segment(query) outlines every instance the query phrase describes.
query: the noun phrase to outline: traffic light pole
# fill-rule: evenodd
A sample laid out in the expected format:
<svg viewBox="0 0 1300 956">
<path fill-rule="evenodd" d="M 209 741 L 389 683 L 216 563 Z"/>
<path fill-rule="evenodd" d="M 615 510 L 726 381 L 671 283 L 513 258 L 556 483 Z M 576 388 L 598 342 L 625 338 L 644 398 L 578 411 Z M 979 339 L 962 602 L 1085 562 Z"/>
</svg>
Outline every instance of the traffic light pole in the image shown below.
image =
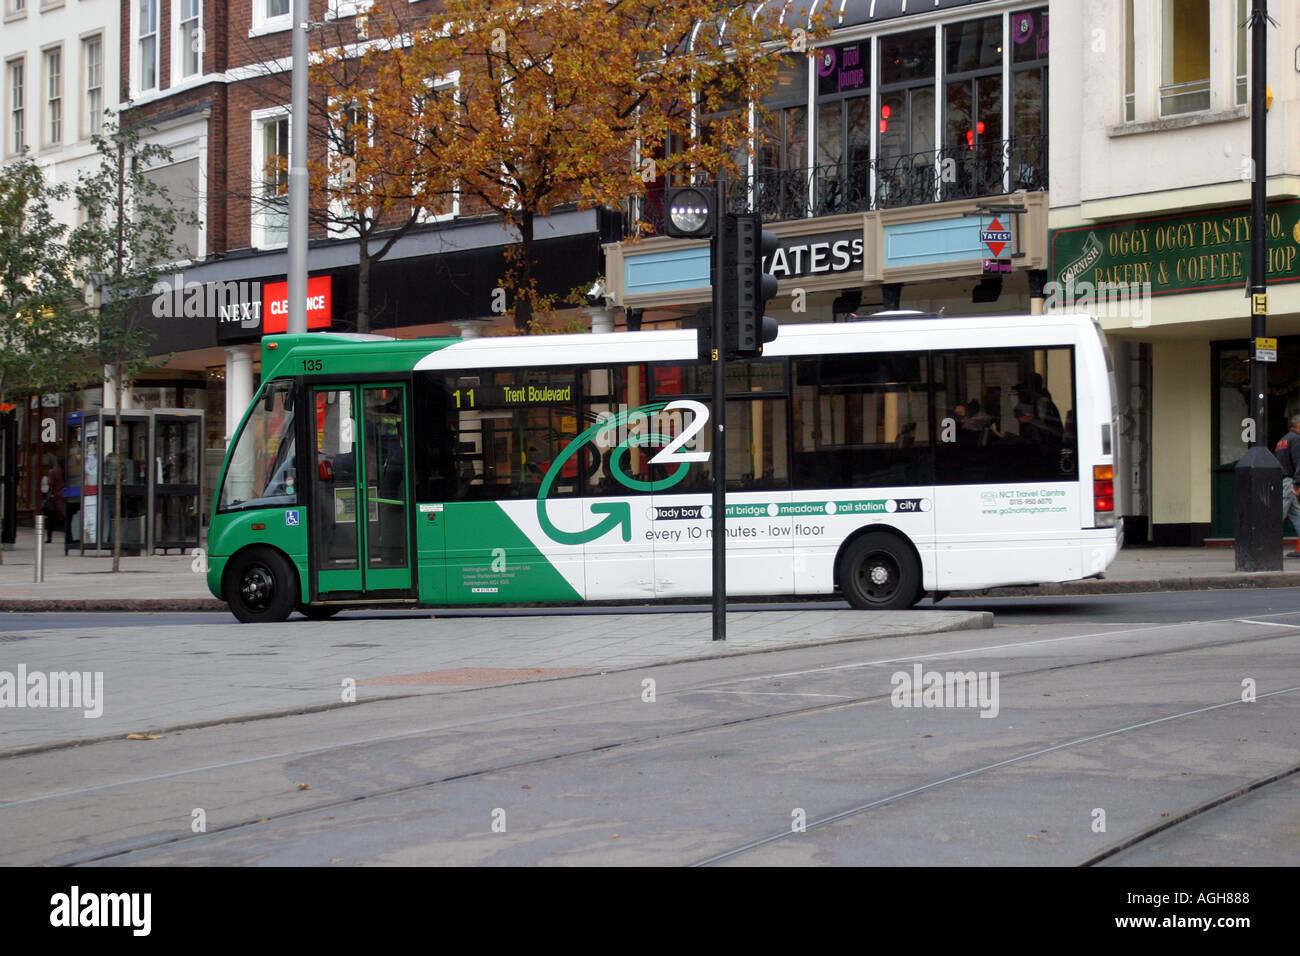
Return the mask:
<svg viewBox="0 0 1300 956">
<path fill-rule="evenodd" d="M 715 184 L 715 198 L 718 224 L 711 239 L 712 303 L 712 350 L 713 386 L 712 409 L 713 431 L 712 557 L 713 563 L 712 616 L 714 641 L 726 641 L 726 455 L 725 432 L 726 406 L 726 353 L 724 333 L 727 283 L 734 282 L 734 277 L 726 275 L 724 247 L 730 236 L 725 226 L 727 211 L 726 181 L 720 174 Z"/>
<path fill-rule="evenodd" d="M 1266 31 L 1268 23 L 1266 0 L 1254 0 L 1250 21 L 1252 49 L 1251 141 L 1252 145 L 1251 274 L 1249 290 L 1251 305 L 1251 331 L 1250 354 L 1251 399 L 1249 405 L 1253 424 L 1253 441 L 1234 469 L 1235 495 L 1235 569 L 1249 572 L 1281 570 L 1282 561 L 1281 502 L 1282 478 L 1279 462 L 1269 448 L 1267 412 L 1267 363 L 1260 360 L 1266 353 L 1266 319 L 1268 311 L 1267 276 Z"/>
</svg>

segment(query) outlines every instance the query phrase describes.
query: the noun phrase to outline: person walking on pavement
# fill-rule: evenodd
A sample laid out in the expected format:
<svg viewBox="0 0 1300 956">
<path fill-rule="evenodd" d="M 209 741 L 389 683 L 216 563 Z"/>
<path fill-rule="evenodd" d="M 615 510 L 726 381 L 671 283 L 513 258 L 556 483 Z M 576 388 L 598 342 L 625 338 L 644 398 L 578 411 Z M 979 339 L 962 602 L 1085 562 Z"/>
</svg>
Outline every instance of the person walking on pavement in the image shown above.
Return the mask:
<svg viewBox="0 0 1300 956">
<path fill-rule="evenodd" d="M 1282 490 L 1283 520 L 1291 519 L 1292 527 L 1297 531 L 1297 549 L 1287 557 L 1300 559 L 1300 490 L 1296 486 L 1297 471 L 1300 467 L 1300 414 L 1292 416 L 1290 423 L 1290 429 L 1275 446 L 1275 453 L 1282 470 Z"/>
<path fill-rule="evenodd" d="M 62 527 L 65 519 L 63 492 L 65 483 L 63 470 L 60 461 L 55 459 L 46 474 L 42 476 L 41 485 L 42 504 L 41 511 L 45 517 L 46 543 L 50 543 L 55 525 Z"/>
</svg>

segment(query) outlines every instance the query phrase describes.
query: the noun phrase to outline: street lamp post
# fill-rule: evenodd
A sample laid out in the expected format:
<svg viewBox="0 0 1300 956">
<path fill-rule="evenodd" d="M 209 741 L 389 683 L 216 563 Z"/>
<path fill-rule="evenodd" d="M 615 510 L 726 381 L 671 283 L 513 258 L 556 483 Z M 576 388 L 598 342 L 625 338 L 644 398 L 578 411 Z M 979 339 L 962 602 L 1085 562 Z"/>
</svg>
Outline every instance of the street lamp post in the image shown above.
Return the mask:
<svg viewBox="0 0 1300 956">
<path fill-rule="evenodd" d="M 308 114 L 308 53 L 307 34 L 310 19 L 309 0 L 292 0 L 292 66 L 290 136 L 288 265 L 287 270 L 288 299 L 287 332 L 304 334 L 307 330 L 306 315 L 308 220 L 308 178 L 306 161 Z"/>
</svg>

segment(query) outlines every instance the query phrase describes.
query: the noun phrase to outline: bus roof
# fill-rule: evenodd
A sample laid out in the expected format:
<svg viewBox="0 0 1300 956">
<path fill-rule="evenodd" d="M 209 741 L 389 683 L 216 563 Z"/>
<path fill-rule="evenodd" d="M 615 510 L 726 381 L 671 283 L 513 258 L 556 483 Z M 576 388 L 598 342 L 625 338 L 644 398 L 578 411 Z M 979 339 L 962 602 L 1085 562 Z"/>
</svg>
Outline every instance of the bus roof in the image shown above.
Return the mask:
<svg viewBox="0 0 1300 956">
<path fill-rule="evenodd" d="M 649 331 L 486 337 L 463 339 L 454 337 L 401 339 L 382 335 L 320 332 L 266 336 L 262 341 L 262 380 L 303 371 L 290 362 L 347 353 L 350 372 L 370 373 L 493 366 L 525 366 L 572 363 L 577 364 L 692 360 L 697 355 L 697 333 L 693 328 Z M 899 315 L 840 323 L 803 323 L 782 325 L 779 337 L 765 347 L 764 355 L 773 358 L 806 354 L 861 351 L 865 335 L 875 348 L 930 348 L 935 346 L 905 343 L 917 336 L 925 340 L 941 334 L 948 345 L 953 334 L 978 333 L 992 346 L 1031 345 L 1076 334 L 1069 331 L 1097 323 L 1093 316 L 1066 312 L 1043 315 L 1005 315 L 963 316 Z"/>
</svg>

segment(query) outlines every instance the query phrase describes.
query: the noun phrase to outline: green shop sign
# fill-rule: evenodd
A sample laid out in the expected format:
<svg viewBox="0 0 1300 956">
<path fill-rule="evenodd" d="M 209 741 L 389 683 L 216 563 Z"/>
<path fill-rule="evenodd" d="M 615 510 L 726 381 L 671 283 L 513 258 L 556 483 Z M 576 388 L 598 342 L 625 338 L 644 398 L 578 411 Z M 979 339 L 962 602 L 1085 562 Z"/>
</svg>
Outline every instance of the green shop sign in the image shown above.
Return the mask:
<svg viewBox="0 0 1300 956">
<path fill-rule="evenodd" d="M 1251 217 L 1248 206 L 1240 206 L 1187 214 L 1050 230 L 1051 267 L 1050 278 L 1064 287 L 1085 282 L 1111 287 L 1149 284 L 1152 295 L 1242 287 L 1249 281 Z M 1270 204 L 1268 215 L 1268 282 L 1300 281 L 1300 199 Z"/>
</svg>

